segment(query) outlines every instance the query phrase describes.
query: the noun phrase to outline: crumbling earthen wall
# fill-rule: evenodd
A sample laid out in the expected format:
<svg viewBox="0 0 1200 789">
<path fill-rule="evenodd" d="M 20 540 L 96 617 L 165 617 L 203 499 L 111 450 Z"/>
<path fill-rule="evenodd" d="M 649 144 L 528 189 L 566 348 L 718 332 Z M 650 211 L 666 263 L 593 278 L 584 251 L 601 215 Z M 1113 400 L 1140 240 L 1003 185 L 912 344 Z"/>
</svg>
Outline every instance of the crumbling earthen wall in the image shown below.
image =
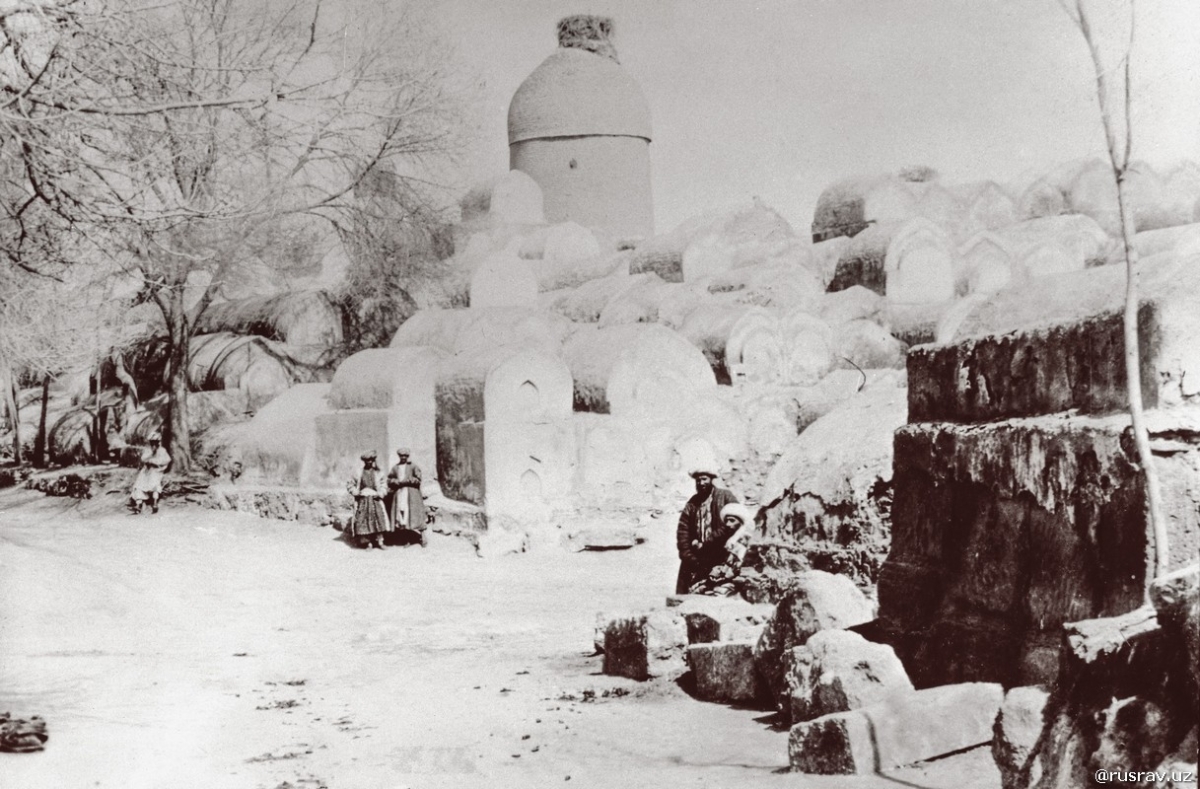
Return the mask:
<svg viewBox="0 0 1200 789">
<path fill-rule="evenodd" d="M 891 551 L 882 570 L 879 587 L 881 621 L 918 686 L 965 680 L 1031 684 L 1051 682 L 1058 672 L 1059 630 L 1066 621 L 1125 613 L 1142 603 L 1155 551 L 1147 520 L 1144 484 L 1129 427 L 1120 316 L 1110 311 L 1080 317 L 1077 302 L 1097 286 L 1086 281 L 1099 272 L 1086 271 L 1059 277 L 1053 291 L 1078 297 L 1060 310 L 1053 303 L 1032 322 L 1036 328 L 968 338 L 952 345 L 919 347 L 909 353 L 909 422 L 895 436 Z M 1200 548 L 1200 413 L 1182 383 L 1197 375 L 1195 355 L 1187 351 L 1200 298 L 1193 261 L 1178 260 L 1147 271 L 1141 316 L 1143 373 L 1151 439 L 1162 484 L 1172 566 L 1191 560 Z M 1014 312 L 990 303 L 980 309 L 982 323 L 1005 326 Z M 1105 307 L 1120 294 L 1098 294 L 1094 306 Z M 1023 300 L 1020 291 L 997 296 L 999 302 Z"/>
</svg>

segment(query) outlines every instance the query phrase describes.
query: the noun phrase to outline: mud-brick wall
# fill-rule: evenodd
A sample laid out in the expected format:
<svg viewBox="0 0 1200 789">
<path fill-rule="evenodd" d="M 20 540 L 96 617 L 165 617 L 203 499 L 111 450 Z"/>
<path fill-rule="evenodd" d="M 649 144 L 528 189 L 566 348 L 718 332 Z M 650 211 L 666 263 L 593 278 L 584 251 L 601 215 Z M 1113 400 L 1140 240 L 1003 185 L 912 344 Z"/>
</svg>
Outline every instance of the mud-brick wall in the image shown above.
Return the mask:
<svg viewBox="0 0 1200 789">
<path fill-rule="evenodd" d="M 1039 330 L 978 337 L 953 345 L 916 347 L 908 356 L 910 421 L 894 437 L 892 548 L 879 577 L 880 628 L 895 645 L 917 685 L 993 680 L 1009 685 L 1050 682 L 1058 671 L 1063 623 L 1130 611 L 1142 604 L 1155 559 L 1143 480 L 1127 417 L 1119 316 L 1109 313 Z M 1148 379 L 1149 426 L 1164 497 L 1172 568 L 1194 561 L 1200 546 L 1200 412 L 1181 385 L 1200 373 L 1182 348 L 1190 341 L 1189 321 L 1172 321 L 1169 316 L 1188 314 L 1176 303 L 1156 303 L 1142 309 L 1143 373 Z"/>
</svg>

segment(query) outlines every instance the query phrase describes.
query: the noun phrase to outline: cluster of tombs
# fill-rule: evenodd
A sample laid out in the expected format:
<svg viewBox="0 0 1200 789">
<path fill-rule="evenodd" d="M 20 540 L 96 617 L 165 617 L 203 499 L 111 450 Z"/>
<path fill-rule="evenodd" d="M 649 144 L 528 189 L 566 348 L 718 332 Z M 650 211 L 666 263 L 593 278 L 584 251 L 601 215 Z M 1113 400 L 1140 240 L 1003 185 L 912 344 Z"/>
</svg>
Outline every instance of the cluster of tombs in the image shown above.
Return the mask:
<svg viewBox="0 0 1200 789">
<path fill-rule="evenodd" d="M 1200 229 L 1191 222 L 1139 232 L 1141 373 L 1151 444 L 1161 479 L 1172 578 L 1155 586 L 1160 611 L 1144 609 L 1158 549 L 1146 517 L 1146 491 L 1129 428 L 1122 317 L 1125 274 L 1102 222 L 1083 213 L 1028 218 L 1029 205 L 1057 205 L 1042 185 L 1002 212 L 997 190 L 983 187 L 967 216 L 994 222 L 981 236 L 925 216 L 879 221 L 874 188 L 884 188 L 895 209 L 897 183 L 909 194 L 938 187 L 935 180 L 869 179 L 857 197 L 840 184 L 837 217 L 848 234 L 810 243 L 757 201 L 629 247 L 608 252 L 578 224 L 538 222 L 536 185 L 516 171 L 470 196 L 455 260 L 466 307 L 422 309 L 400 327 L 389 348 L 361 352 L 340 366 L 329 384 L 297 385 L 264 407 L 230 443 L 245 468 L 237 486 L 335 487 L 354 474 L 361 451 L 411 445 L 417 462 L 431 468 L 429 495 L 478 507 L 477 528 L 557 526 L 571 513 L 635 514 L 644 508 L 678 509 L 687 491 L 686 469 L 699 457 L 739 468 L 766 446 L 769 467 L 746 496 L 763 504 L 754 553 L 777 574 L 744 600 L 670 600 L 682 606 L 606 619 L 599 640 L 609 672 L 644 679 L 690 668 L 701 697 L 742 703 L 756 698 L 793 715 L 792 762 L 799 770 L 867 772 L 991 741 L 1001 760 L 1037 752 L 1043 779 L 1012 767 L 1005 780 L 1017 787 L 1132 756 L 1111 743 L 1156 740 L 1136 757 L 1149 770 L 1167 760 L 1194 727 L 1195 661 L 1195 560 L 1200 544 Z M 1130 709 L 1100 716 L 1100 696 L 1077 697 L 1089 685 L 1125 694 Z M 1029 743 L 1019 731 L 993 741 L 993 723 L 1005 716 L 1039 722 Z M 887 680 L 855 690 L 841 668 L 863 665 Z M 843 572 L 836 560 L 867 550 L 879 558 Z M 939 715 L 946 721 L 923 741 L 905 733 Z M 1164 206 L 1137 216 L 1173 217 Z"/>
</svg>

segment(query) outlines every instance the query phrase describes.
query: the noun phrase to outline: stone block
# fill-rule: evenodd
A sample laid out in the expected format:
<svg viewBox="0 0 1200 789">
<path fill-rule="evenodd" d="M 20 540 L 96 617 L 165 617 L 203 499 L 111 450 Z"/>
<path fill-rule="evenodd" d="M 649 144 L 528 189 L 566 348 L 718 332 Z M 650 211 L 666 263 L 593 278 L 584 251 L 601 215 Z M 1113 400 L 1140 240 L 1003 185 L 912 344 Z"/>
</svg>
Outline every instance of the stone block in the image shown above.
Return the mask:
<svg viewBox="0 0 1200 789">
<path fill-rule="evenodd" d="M 687 662 L 694 677 L 697 697 L 706 701 L 736 703 L 750 703 L 763 698 L 762 684 L 754 664 L 753 651 L 754 641 L 740 641 L 694 644 L 687 648 Z"/>
<path fill-rule="evenodd" d="M 814 774 L 867 774 L 875 772 L 876 756 L 871 734 L 871 724 L 867 716 L 860 711 L 832 714 L 791 727 L 788 746 L 790 767 L 793 771 Z"/>
<path fill-rule="evenodd" d="M 562 546 L 569 551 L 576 552 L 588 550 L 612 550 L 629 549 L 640 543 L 642 539 L 633 527 L 619 527 L 617 528 L 585 528 L 564 532 L 561 539 Z"/>
<path fill-rule="evenodd" d="M 828 714 L 863 708 L 882 701 L 893 695 L 913 691 L 913 686 L 891 646 L 869 642 L 858 633 L 842 630 L 824 630 L 812 635 L 804 646 L 793 648 L 787 656 L 785 680 L 790 698 L 790 706 L 784 710 L 793 722 L 811 720 Z"/>
<path fill-rule="evenodd" d="M 1003 789 L 1023 789 L 1036 783 L 1040 777 L 1041 765 L 1035 754 L 1035 749 L 1045 727 L 1045 710 L 1050 695 L 1040 686 L 1023 686 L 1011 689 L 1007 692 L 994 724 L 992 746 L 993 757 L 1001 775 Z"/>
<path fill-rule="evenodd" d="M 678 611 L 686 620 L 689 645 L 722 641 L 757 640 L 775 607 L 768 604 L 753 604 L 739 598 L 729 598 L 698 595 L 688 595 L 679 604 Z"/>
<path fill-rule="evenodd" d="M 862 773 L 883 772 L 991 742 L 994 722 L 1003 698 L 1001 685 L 989 683 L 966 683 L 926 689 L 891 697 L 885 702 L 854 711 L 831 714 L 793 726 L 789 739 L 789 756 L 793 770 L 826 773 Z"/>
<path fill-rule="evenodd" d="M 1002 291 L 978 304 L 957 327 L 954 344 L 911 349 L 909 356 L 911 421 L 975 421 L 1054 413 L 1076 408 L 1085 413 L 1101 413 L 1126 408 L 1122 323 L 1125 272 L 1122 266 L 1106 266 Z M 1139 274 L 1140 307 L 1138 315 L 1144 401 L 1148 408 L 1164 408 L 1196 403 L 1200 348 L 1193 340 L 1200 328 L 1200 272 L 1189 258 L 1146 261 Z"/>
<path fill-rule="evenodd" d="M 1037 417 L 983 425 L 932 423 L 906 425 L 895 433 L 891 550 L 879 578 L 880 617 L 885 630 L 902 636 L 888 641 L 896 645 L 917 687 L 958 681 L 997 681 L 1007 684 L 1044 684 L 1054 681 L 1056 643 L 1045 637 L 1066 622 L 1136 609 L 1143 599 L 1153 549 L 1145 517 L 1144 489 L 1128 427 L 1128 416 Z M 1200 528 L 1196 467 L 1200 444 L 1187 437 L 1197 435 L 1188 408 L 1146 415 L 1154 443 L 1170 435 L 1175 444 L 1157 457 L 1168 524 L 1171 564 L 1178 567 L 1194 557 Z"/>
<path fill-rule="evenodd" d="M 684 657 L 687 644 L 686 622 L 675 610 L 616 617 L 609 623 L 605 629 L 603 674 L 624 677 L 641 681 L 659 677 L 673 679 L 683 674 L 686 669 Z"/>
<path fill-rule="evenodd" d="M 884 770 L 929 759 L 991 742 L 993 725 L 1003 699 L 1003 687 L 994 683 L 963 683 L 919 690 L 868 708 L 867 714 L 873 725 L 879 756 L 879 767 Z"/>
<path fill-rule="evenodd" d="M 1045 415 L 1074 409 L 1082 413 L 1107 413 L 1127 408 L 1122 315 L 1110 314 L 1062 325 L 965 340 L 954 344 L 917 346 L 908 353 L 910 421 L 984 422 L 1008 418 Z M 1177 390 L 1187 369 L 1196 369 L 1200 375 L 1200 359 L 1164 358 L 1163 349 L 1171 347 L 1171 333 L 1183 331 L 1194 337 L 1194 326 L 1164 325 L 1154 305 L 1145 305 L 1139 314 L 1143 392 L 1146 408 L 1183 398 L 1177 391 L 1173 396 L 1166 389 L 1173 385 Z"/>
<path fill-rule="evenodd" d="M 778 709 L 783 709 L 790 705 L 784 674 L 784 656 L 791 648 L 803 645 L 812 634 L 824 629 L 842 629 L 869 621 L 873 618 L 873 606 L 849 578 L 820 571 L 808 571 L 797 576 L 794 588 L 781 600 L 756 645 L 754 658 Z"/>
</svg>

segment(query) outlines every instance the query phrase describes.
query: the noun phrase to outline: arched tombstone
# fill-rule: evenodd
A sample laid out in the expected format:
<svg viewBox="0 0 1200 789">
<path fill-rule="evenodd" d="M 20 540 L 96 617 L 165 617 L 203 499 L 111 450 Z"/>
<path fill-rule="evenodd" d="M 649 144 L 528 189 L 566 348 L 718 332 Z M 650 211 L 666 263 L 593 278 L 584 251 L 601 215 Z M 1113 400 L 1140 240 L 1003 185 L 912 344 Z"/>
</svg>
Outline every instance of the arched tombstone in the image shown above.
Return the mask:
<svg viewBox="0 0 1200 789">
<path fill-rule="evenodd" d="M 776 319 L 764 308 L 724 303 L 707 303 L 697 307 L 690 313 L 680 329 L 680 334 L 703 352 L 717 378 L 718 383 L 729 384 L 739 375 L 744 375 L 743 361 L 737 348 L 734 355 L 730 355 L 730 341 L 739 322 L 748 317 L 753 321 L 765 320 L 773 325 Z"/>
<path fill-rule="evenodd" d="M 473 273 L 470 283 L 469 303 L 472 308 L 497 307 L 515 307 L 536 308 L 539 290 L 537 281 L 529 262 L 518 255 L 521 239 L 513 239 L 503 251 L 488 256 Z"/>
<path fill-rule="evenodd" d="M 1023 192 L 1018 202 L 1017 211 L 1018 217 L 1023 220 L 1057 216 L 1067 212 L 1067 198 L 1061 189 L 1050 183 L 1048 179 L 1043 178 L 1035 181 Z"/>
<path fill-rule="evenodd" d="M 891 238 L 884 261 L 884 270 L 886 274 L 886 295 L 889 301 L 901 304 L 935 303 L 952 299 L 955 292 L 954 251 L 950 238 L 943 230 L 927 220 L 913 220 L 907 223 Z"/>
<path fill-rule="evenodd" d="M 732 381 L 742 380 L 755 383 L 779 383 L 784 379 L 788 351 L 784 345 L 784 340 L 780 333 L 780 319 L 777 313 L 763 309 L 752 309 L 741 314 L 735 322 L 730 326 L 724 352 L 726 365 Z"/>
<path fill-rule="evenodd" d="M 701 351 L 676 332 L 665 327 L 654 325 L 639 325 L 641 330 L 631 343 L 620 352 L 612 366 L 605 392 L 610 411 L 615 416 L 673 417 L 678 414 L 680 399 L 714 392 L 717 384 L 714 373 Z"/>
<path fill-rule="evenodd" d="M 555 507 L 564 505 L 571 492 L 576 460 L 575 437 L 572 416 L 573 383 L 567 365 L 559 358 L 536 352 L 513 354 L 488 371 L 483 390 L 485 420 L 483 425 L 486 511 L 489 517 L 504 516 L 520 519 L 544 520 Z"/>
<path fill-rule="evenodd" d="M 794 310 L 781 317 L 779 331 L 783 350 L 786 354 L 783 383 L 800 386 L 813 385 L 833 369 L 835 363 L 833 334 L 829 326 L 818 317 L 801 310 Z"/>
<path fill-rule="evenodd" d="M 993 293 L 1011 284 L 1017 276 L 1016 263 L 1011 246 L 996 234 L 984 231 L 973 236 L 960 247 L 957 255 L 958 269 L 956 280 L 956 295 L 963 296 L 972 293 Z"/>
<path fill-rule="evenodd" d="M 917 207 L 918 216 L 928 220 L 952 237 L 959 235 L 967 209 L 954 194 L 936 181 L 925 185 L 918 200 Z"/>
<path fill-rule="evenodd" d="M 1005 190 L 993 181 L 985 181 L 971 201 L 967 212 L 965 224 L 975 230 L 993 230 L 1013 224 L 1018 220 L 1018 209 L 1014 201 Z"/>
</svg>

